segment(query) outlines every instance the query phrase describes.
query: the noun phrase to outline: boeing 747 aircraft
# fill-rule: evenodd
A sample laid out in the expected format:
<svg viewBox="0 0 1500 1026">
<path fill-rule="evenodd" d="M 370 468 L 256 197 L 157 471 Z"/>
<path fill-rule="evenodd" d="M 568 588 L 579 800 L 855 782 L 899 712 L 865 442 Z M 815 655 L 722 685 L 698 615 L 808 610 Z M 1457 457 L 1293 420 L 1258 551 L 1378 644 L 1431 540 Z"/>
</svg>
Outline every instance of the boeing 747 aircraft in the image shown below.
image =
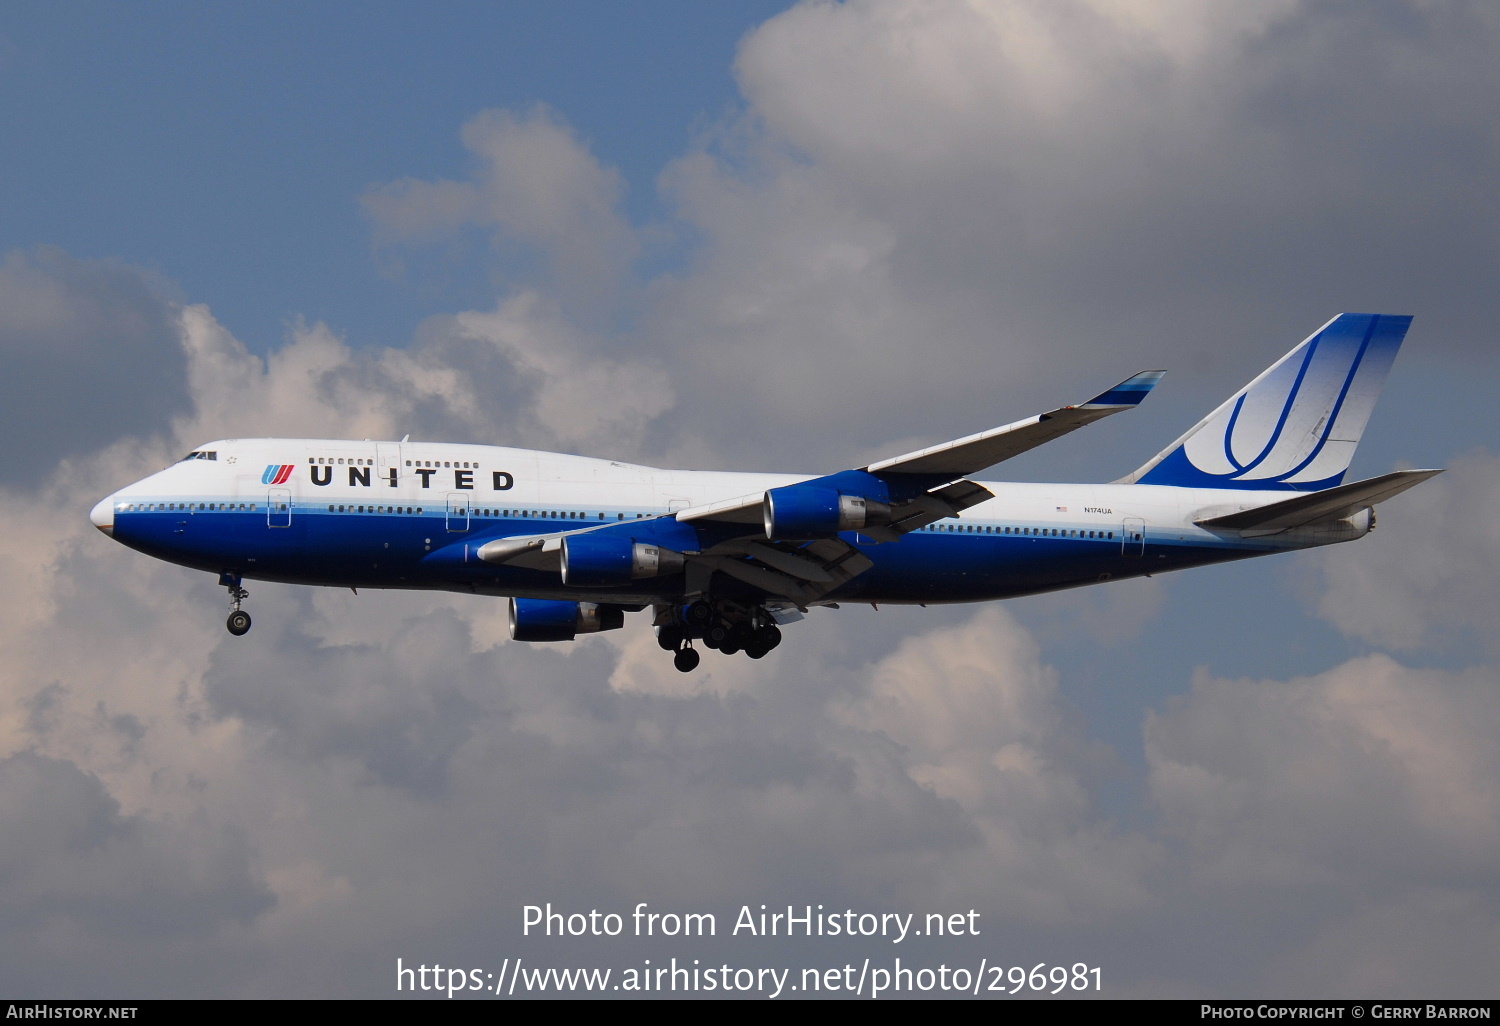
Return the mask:
<svg viewBox="0 0 1500 1026">
<path fill-rule="evenodd" d="M 1000 599 L 1356 539 L 1374 527 L 1374 505 L 1440 472 L 1410 469 L 1344 485 L 1347 468 L 1412 318 L 1347 313 L 1338 315 L 1144 466 L 1111 484 L 980 483 L 969 475 L 1141 402 L 1165 372 L 1144 371 L 1087 401 L 925 449 L 822 477 L 664 470 L 587 457 L 483 445 L 300 439 L 228 439 L 205 444 L 175 464 L 98 502 L 90 518 L 103 533 L 148 555 L 215 574 L 230 595 L 229 633 L 248 632 L 245 579 L 357 588 L 437 589 L 509 597 L 512 639 L 559 642 L 622 626 L 625 613 L 649 609 L 659 642 L 685 673 L 700 664 L 697 646 L 761 658 L 780 643 L 780 629 L 812 607 L 848 602 L 929 604 Z"/>
</svg>

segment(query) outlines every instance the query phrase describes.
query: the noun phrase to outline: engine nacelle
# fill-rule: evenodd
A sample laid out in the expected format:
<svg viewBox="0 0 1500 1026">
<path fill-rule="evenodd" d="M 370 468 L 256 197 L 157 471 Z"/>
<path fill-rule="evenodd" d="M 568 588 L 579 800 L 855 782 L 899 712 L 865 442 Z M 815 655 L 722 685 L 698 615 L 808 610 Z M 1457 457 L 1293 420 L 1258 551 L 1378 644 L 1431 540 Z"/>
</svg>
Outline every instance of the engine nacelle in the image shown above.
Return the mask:
<svg viewBox="0 0 1500 1026">
<path fill-rule="evenodd" d="M 608 587 L 628 585 L 633 580 L 662 576 L 682 571 L 684 563 L 683 554 L 656 545 L 605 533 L 586 533 L 566 536 L 562 540 L 561 572 L 564 583 L 571 586 L 584 587 Z"/>
<path fill-rule="evenodd" d="M 772 541 L 813 539 L 832 536 L 840 532 L 888 523 L 890 519 L 890 506 L 859 496 L 844 495 L 831 488 L 800 486 L 788 486 L 766 491 L 763 502 L 763 523 L 766 536 Z"/>
<path fill-rule="evenodd" d="M 624 622 L 624 609 L 619 606 L 565 601 L 522 598 L 510 598 L 510 635 L 513 640 L 531 642 L 572 641 L 577 635 L 621 628 Z"/>
</svg>

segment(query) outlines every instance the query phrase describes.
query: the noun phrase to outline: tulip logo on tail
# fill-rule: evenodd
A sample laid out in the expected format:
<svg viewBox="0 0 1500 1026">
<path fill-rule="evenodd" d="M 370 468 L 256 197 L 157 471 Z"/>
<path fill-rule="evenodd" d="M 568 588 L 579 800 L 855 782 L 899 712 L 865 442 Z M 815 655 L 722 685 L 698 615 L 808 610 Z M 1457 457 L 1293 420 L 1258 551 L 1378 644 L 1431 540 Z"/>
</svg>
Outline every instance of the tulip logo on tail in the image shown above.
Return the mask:
<svg viewBox="0 0 1500 1026">
<path fill-rule="evenodd" d="M 1134 476 L 1140 483 L 1211 488 L 1321 490 L 1341 483 L 1412 317 L 1344 313 L 1338 316 L 1252 382 Z"/>
<path fill-rule="evenodd" d="M 280 485 L 285 483 L 290 477 L 295 465 L 268 465 L 262 476 L 262 483 L 266 485 Z"/>
</svg>

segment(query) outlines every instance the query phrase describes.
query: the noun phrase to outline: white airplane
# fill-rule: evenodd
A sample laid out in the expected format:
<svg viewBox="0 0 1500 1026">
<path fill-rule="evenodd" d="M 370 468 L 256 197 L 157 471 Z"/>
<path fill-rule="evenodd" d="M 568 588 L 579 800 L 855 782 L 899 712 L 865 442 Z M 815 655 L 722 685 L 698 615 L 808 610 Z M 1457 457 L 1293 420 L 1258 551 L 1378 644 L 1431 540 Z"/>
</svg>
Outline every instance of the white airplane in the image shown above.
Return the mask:
<svg viewBox="0 0 1500 1026">
<path fill-rule="evenodd" d="M 1145 465 L 1110 485 L 976 482 L 969 475 L 1143 401 L 1165 372 L 1143 371 L 1088 401 L 901 456 L 822 477 L 666 470 L 578 456 L 483 445 L 303 439 L 231 439 L 207 443 L 174 465 L 104 498 L 91 511 L 91 521 L 113 539 L 157 558 L 217 574 L 232 599 L 227 629 L 236 636 L 249 631 L 245 578 L 322 586 L 444 590 L 510 597 L 511 638 L 520 641 L 561 641 L 623 626 L 624 613 L 650 608 L 659 643 L 684 673 L 698 666 L 702 646 L 759 659 L 780 643 L 780 628 L 813 607 L 849 602 L 930 604 L 1000 599 L 1360 538 L 1374 526 L 1374 505 L 1441 472 L 1412 469 L 1344 485 L 1346 470 L 1412 318 L 1348 313 L 1337 316 Z"/>
</svg>

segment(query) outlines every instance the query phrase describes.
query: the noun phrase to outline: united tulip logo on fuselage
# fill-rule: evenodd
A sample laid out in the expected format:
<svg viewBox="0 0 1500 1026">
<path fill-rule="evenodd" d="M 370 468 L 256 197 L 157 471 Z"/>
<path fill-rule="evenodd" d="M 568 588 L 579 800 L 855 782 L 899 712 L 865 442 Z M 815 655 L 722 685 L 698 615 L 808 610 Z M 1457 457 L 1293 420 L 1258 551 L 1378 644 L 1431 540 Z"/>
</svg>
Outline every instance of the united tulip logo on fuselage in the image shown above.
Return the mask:
<svg viewBox="0 0 1500 1026">
<path fill-rule="evenodd" d="M 262 476 L 262 483 L 266 485 L 280 485 L 285 483 L 290 477 L 296 465 L 268 465 Z"/>
</svg>

